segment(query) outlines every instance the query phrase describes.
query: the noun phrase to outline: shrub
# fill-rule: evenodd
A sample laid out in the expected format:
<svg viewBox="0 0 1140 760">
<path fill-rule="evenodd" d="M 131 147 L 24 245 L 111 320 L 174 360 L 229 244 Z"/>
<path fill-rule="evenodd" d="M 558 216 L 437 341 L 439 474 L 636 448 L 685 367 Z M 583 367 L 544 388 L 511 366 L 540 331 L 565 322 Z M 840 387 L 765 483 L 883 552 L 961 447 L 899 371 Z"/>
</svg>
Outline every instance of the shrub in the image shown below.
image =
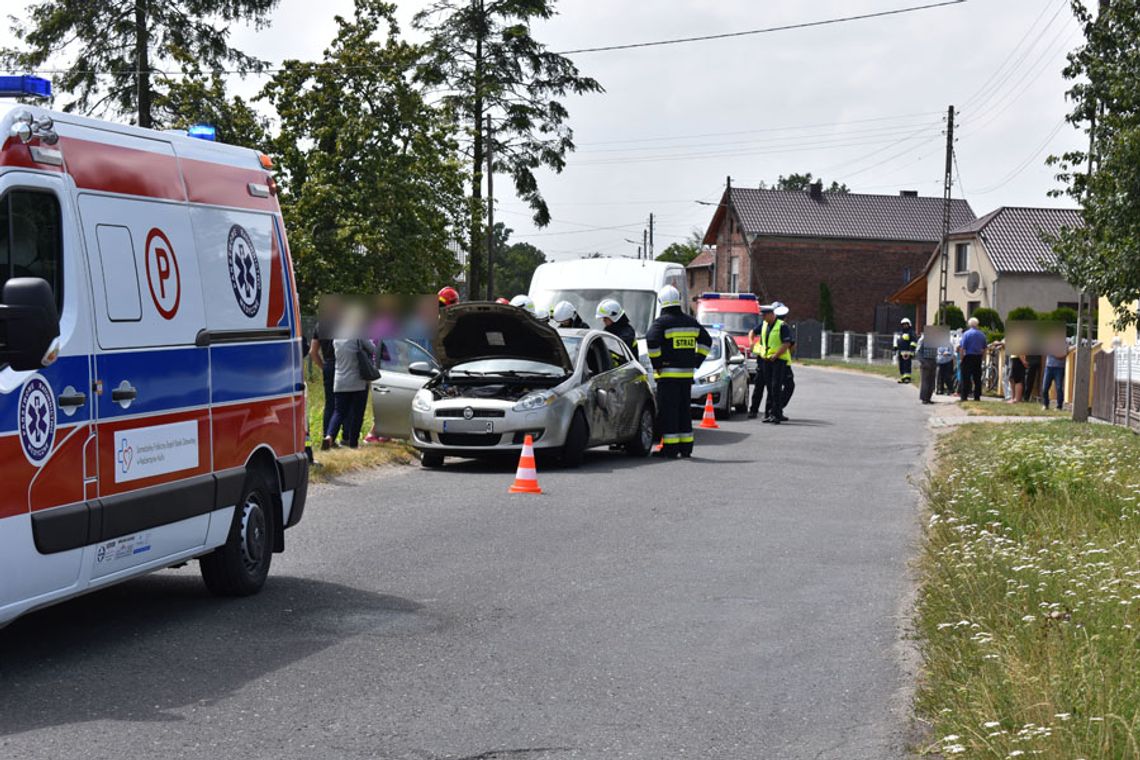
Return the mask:
<svg viewBox="0 0 1140 760">
<path fill-rule="evenodd" d="M 1035 321 L 1040 318 L 1039 314 L 1031 307 L 1023 306 L 1010 310 L 1006 317 L 1006 321 Z"/>
<path fill-rule="evenodd" d="M 1077 311 L 1068 307 L 1061 307 L 1043 316 L 1045 319 L 1066 324 L 1066 334 L 1070 337 L 1075 335 L 1078 316 Z"/>
<path fill-rule="evenodd" d="M 996 332 L 1000 332 L 1004 330 L 1004 326 L 999 314 L 996 310 L 989 308 L 983 307 L 975 310 L 972 316 L 979 320 L 979 326 Z"/>
<path fill-rule="evenodd" d="M 946 304 L 940 309 L 939 316 L 939 323 L 947 326 L 952 329 L 962 329 L 966 327 L 966 319 L 962 310 L 957 306 L 953 304 Z"/>
</svg>

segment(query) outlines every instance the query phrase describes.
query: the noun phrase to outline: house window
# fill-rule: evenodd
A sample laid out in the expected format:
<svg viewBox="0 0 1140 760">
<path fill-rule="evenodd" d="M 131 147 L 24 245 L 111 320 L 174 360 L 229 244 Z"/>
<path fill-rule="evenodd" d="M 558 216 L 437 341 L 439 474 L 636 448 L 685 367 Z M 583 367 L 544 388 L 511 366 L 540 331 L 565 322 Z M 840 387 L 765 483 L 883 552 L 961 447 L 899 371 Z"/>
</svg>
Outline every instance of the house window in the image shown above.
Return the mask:
<svg viewBox="0 0 1140 760">
<path fill-rule="evenodd" d="M 909 283 L 912 278 L 912 272 L 909 267 L 903 269 L 902 279 L 904 283 Z"/>
<path fill-rule="evenodd" d="M 730 261 L 730 273 L 729 292 L 735 293 L 739 292 L 740 261 L 738 257 L 732 257 Z"/>
<path fill-rule="evenodd" d="M 978 310 L 981 306 L 981 301 L 969 301 L 967 304 L 967 316 L 968 318 L 973 316 L 976 310 Z"/>
<path fill-rule="evenodd" d="M 955 247 L 955 273 L 966 273 L 968 270 L 968 259 L 969 245 L 966 243 L 958 243 Z"/>
<path fill-rule="evenodd" d="M 1079 311 L 1077 302 L 1057 302 L 1057 309 L 1067 308 L 1071 309 L 1075 311 Z"/>
</svg>

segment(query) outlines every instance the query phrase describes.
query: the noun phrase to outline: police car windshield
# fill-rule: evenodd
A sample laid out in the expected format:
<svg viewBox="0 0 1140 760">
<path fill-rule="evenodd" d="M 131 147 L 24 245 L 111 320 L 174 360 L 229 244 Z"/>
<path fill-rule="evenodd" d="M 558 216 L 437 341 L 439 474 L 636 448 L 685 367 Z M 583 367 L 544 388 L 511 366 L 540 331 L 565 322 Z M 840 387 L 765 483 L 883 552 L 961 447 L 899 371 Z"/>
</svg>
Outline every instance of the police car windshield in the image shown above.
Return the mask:
<svg viewBox="0 0 1140 760">
<path fill-rule="evenodd" d="M 704 326 L 722 329 L 733 335 L 745 335 L 759 324 L 760 320 L 759 315 L 739 312 L 717 312 L 698 307 L 697 320 Z"/>
<path fill-rule="evenodd" d="M 656 293 L 651 291 L 601 289 L 590 289 L 586 290 L 547 290 L 537 291 L 531 294 L 538 308 L 548 310 L 556 304 L 564 300 L 573 304 L 583 320 L 593 328 L 604 329 L 604 324 L 596 315 L 598 304 L 603 300 L 612 298 L 621 304 L 634 328 L 638 337 L 643 337 L 652 322 L 656 305 Z"/>
</svg>

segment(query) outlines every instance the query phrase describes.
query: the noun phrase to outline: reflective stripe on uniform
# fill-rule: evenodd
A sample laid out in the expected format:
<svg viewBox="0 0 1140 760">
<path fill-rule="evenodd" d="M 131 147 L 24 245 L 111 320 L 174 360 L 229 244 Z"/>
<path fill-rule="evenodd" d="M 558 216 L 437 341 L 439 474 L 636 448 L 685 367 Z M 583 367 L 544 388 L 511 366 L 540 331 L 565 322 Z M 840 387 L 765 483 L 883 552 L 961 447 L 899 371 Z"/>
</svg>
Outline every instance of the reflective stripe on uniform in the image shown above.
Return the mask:
<svg viewBox="0 0 1140 760">
<path fill-rule="evenodd" d="M 661 348 L 648 348 L 647 351 L 647 355 L 651 358 L 656 358 L 661 356 Z"/>
<path fill-rule="evenodd" d="M 681 443 L 694 443 L 694 436 L 691 434 L 683 434 L 678 437 L 678 441 Z"/>
<path fill-rule="evenodd" d="M 707 356 L 712 348 L 698 343 L 695 349 L 696 353 L 702 356 Z"/>
<path fill-rule="evenodd" d="M 671 368 L 657 371 L 654 376 L 658 379 L 692 379 L 694 376 L 694 369 L 679 369 Z"/>
<path fill-rule="evenodd" d="M 698 337 L 700 333 L 700 329 L 684 328 L 671 328 L 664 331 L 664 337 L 669 338 L 682 336 L 687 337 Z"/>
<path fill-rule="evenodd" d="M 683 437 L 680 435 L 663 435 L 661 440 L 664 445 L 675 445 L 681 442 Z"/>
</svg>

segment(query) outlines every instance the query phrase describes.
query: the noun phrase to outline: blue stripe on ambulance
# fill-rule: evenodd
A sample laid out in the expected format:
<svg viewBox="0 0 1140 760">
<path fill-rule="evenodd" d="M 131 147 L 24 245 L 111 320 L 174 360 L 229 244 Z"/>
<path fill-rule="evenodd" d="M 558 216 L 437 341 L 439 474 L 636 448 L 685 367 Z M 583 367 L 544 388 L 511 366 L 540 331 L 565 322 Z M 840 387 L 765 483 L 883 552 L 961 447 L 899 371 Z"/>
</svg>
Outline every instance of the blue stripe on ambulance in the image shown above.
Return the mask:
<svg viewBox="0 0 1140 760">
<path fill-rule="evenodd" d="M 38 374 L 45 378 L 51 387 L 57 403 L 57 424 L 63 426 L 90 421 L 90 402 L 76 408 L 74 414 L 65 414 L 58 406 L 58 400 L 68 386 L 73 387 L 77 392 L 86 394 L 89 402 L 91 398 L 89 360 L 88 356 L 62 356 L 49 367 L 39 369 Z M 0 403 L 0 435 L 18 432 L 18 400 L 22 387 L 22 382 L 9 392 L 12 398 L 4 403 Z"/>
<path fill-rule="evenodd" d="M 209 404 L 209 388 L 202 380 L 208 377 L 209 357 L 205 348 L 183 348 L 159 351 L 109 351 L 101 353 L 98 358 L 100 376 L 103 382 L 103 392 L 98 398 L 99 420 L 107 420 L 129 415 L 173 413 L 188 407 L 201 407 Z M 137 390 L 137 396 L 126 409 L 112 399 L 112 393 L 124 379 Z"/>
<path fill-rule="evenodd" d="M 291 360 L 294 340 L 214 346 L 211 350 L 213 377 L 213 403 L 223 403 L 296 393 L 295 382 L 295 372 Z"/>
</svg>

